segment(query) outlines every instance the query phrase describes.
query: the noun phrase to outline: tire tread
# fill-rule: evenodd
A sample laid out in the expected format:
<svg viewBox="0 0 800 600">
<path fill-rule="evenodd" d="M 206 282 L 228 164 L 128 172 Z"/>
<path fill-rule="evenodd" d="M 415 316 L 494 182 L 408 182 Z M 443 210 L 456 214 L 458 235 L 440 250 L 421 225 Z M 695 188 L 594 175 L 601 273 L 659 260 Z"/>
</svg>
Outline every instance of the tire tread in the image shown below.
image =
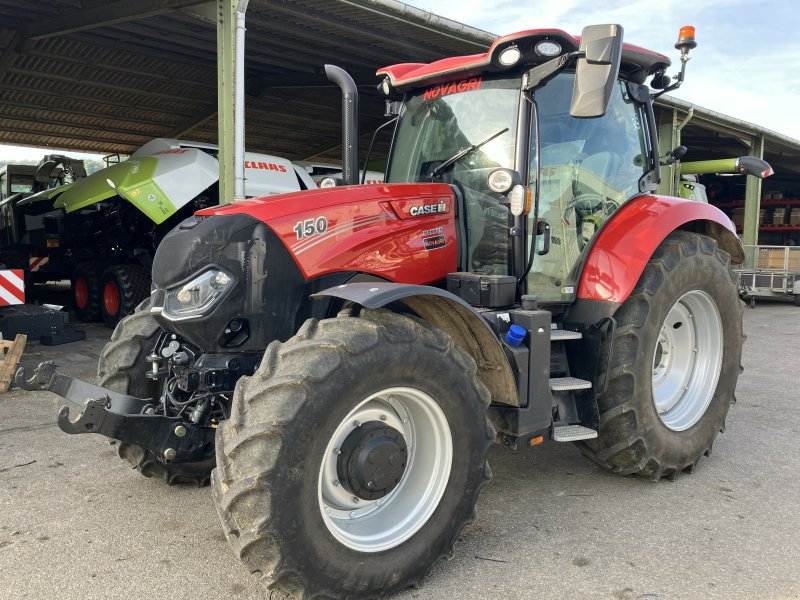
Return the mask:
<svg viewBox="0 0 800 600">
<path fill-rule="evenodd" d="M 477 378 L 475 361 L 461 350 L 441 331 L 420 325 L 417 320 L 382 310 L 368 310 L 355 317 L 345 310 L 335 319 L 307 320 L 295 337 L 283 343 L 271 342 L 257 371 L 246 384 L 242 405 L 248 410 L 233 410 L 231 418 L 220 425 L 217 436 L 217 467 L 212 474 L 212 489 L 226 536 L 239 557 L 253 574 L 276 595 L 302 599 L 344 597 L 385 597 L 392 589 L 367 596 L 359 594 L 340 596 L 332 590 L 317 589 L 307 576 L 290 570 L 282 555 L 282 540 L 274 524 L 276 512 L 286 509 L 271 502 L 272 488 L 281 484 L 272 473 L 280 452 L 289 442 L 284 439 L 284 431 L 304 404 L 314 399 L 313 388 L 341 364 L 347 354 L 367 353 L 379 343 L 408 344 L 417 341 L 444 353 L 469 375 L 463 379 L 485 408 L 490 400 L 488 391 Z M 403 585 L 412 585 L 420 581 L 432 565 L 447 556 L 463 528 L 474 517 L 474 513 L 465 522 L 454 524 L 452 541 L 438 558 Z M 474 491 L 473 502 L 491 477 L 491 470 L 485 461 L 482 480 Z M 495 432 L 486 416 L 485 453 L 494 441 Z M 255 518 L 254 514 L 267 514 L 264 518 Z M 246 444 L 249 452 L 239 452 Z"/>
</svg>

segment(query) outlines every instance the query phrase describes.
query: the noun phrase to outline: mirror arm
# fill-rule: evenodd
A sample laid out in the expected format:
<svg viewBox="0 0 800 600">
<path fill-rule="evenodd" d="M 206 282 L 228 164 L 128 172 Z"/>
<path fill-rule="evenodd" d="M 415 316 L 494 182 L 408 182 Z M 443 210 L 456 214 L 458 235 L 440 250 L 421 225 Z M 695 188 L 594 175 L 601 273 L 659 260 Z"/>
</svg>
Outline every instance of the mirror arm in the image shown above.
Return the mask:
<svg viewBox="0 0 800 600">
<path fill-rule="evenodd" d="M 525 73 L 525 80 L 523 86 L 523 90 L 527 92 L 541 85 L 550 79 L 563 69 L 571 61 L 575 59 L 585 57 L 585 52 L 575 51 L 560 56 L 547 62 L 540 64 L 532 68 Z"/>
</svg>

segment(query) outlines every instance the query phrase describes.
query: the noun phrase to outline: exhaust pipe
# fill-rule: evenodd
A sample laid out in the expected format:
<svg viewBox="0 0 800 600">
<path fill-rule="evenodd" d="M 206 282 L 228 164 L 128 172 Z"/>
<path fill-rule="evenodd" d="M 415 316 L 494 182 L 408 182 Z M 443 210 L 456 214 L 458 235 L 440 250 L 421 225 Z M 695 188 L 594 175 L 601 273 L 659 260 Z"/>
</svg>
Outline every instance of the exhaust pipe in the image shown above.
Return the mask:
<svg viewBox="0 0 800 600">
<path fill-rule="evenodd" d="M 358 95 L 357 86 L 350 75 L 343 69 L 334 65 L 326 64 L 324 67 L 327 78 L 338 85 L 342 91 L 342 146 L 343 180 L 346 185 L 355 185 L 359 183 L 359 158 Z"/>
</svg>

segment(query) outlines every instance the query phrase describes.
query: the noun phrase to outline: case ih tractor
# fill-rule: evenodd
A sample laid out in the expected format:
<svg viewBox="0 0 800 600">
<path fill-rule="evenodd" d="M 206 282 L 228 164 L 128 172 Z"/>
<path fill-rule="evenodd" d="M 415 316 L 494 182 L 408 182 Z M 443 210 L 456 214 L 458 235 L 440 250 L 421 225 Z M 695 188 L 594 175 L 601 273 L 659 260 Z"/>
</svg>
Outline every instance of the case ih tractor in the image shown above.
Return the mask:
<svg viewBox="0 0 800 600">
<path fill-rule="evenodd" d="M 491 477 L 486 454 L 494 441 L 525 448 L 546 440 L 577 443 L 589 458 L 610 471 L 654 481 L 692 471 L 723 428 L 740 369 L 742 337 L 741 307 L 730 265 L 743 255 L 729 218 L 708 204 L 655 195 L 660 165 L 650 87 L 672 90 L 684 77 L 667 78 L 667 57 L 623 43 L 620 25 L 588 26 L 579 39 L 559 30 L 532 30 L 498 38 L 485 54 L 388 67 L 378 72 L 397 121 L 384 185 L 339 186 L 204 209 L 166 235 L 154 258 L 152 296 L 119 325 L 100 358 L 98 387 L 56 372 L 45 362 L 22 386 L 55 391 L 81 406 L 76 420 L 62 407 L 57 421 L 66 433 L 100 433 L 116 440 L 120 456 L 147 477 L 210 485 L 228 540 L 249 571 L 274 590 L 304 598 L 380 598 L 419 581 L 438 558 L 449 554 L 462 528 L 473 518 L 478 494 Z M 329 76 L 343 87 L 346 106 L 354 106 L 355 87 L 340 69 L 328 68 Z M 347 152 L 343 179 L 356 183 L 356 152 Z M 682 30 L 678 45 L 685 66 L 694 31 Z M 351 113 L 345 119 L 345 149 L 357 138 Z"/>
</svg>

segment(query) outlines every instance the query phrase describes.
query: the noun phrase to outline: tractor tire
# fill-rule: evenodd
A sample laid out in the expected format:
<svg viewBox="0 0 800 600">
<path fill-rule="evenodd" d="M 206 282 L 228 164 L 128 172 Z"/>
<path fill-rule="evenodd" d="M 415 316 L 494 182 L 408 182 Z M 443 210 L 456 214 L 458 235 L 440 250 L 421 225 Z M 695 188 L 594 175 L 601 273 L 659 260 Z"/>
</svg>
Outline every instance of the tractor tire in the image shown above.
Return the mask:
<svg viewBox="0 0 800 600">
<path fill-rule="evenodd" d="M 101 309 L 101 276 L 103 272 L 104 264 L 97 262 L 84 262 L 76 265 L 71 278 L 71 287 L 72 301 L 77 318 L 83 322 L 95 322 L 101 320 L 102 316 Z"/>
<path fill-rule="evenodd" d="M 106 325 L 113 328 L 123 318 L 133 313 L 137 305 L 147 298 L 150 292 L 150 272 L 142 265 L 116 264 L 108 267 L 103 273 L 101 281 L 101 310 L 102 318 Z"/>
<path fill-rule="evenodd" d="M 275 594 L 306 598 L 382 598 L 419 581 L 438 559 L 449 555 L 463 527 L 474 518 L 477 495 L 492 476 L 485 457 L 496 435 L 486 416 L 490 394 L 476 376 L 476 363 L 444 333 L 419 320 L 385 311 L 363 311 L 359 317 L 345 310 L 337 318 L 306 321 L 295 337 L 284 343 L 271 342 L 255 374 L 238 381 L 230 417 L 217 431 L 217 468 L 212 475 L 212 492 L 230 545 L 252 573 Z"/>
<path fill-rule="evenodd" d="M 795 306 L 800 306 L 800 294 L 794 294 L 794 302 Z"/>
<path fill-rule="evenodd" d="M 110 341 L 101 352 L 98 368 L 99 385 L 115 391 L 139 397 L 157 397 L 159 393 L 158 382 L 144 376 L 150 365 L 146 358 L 154 346 L 161 329 L 149 311 L 148 300 L 133 314 L 122 319 L 114 330 Z M 145 477 L 164 480 L 168 484 L 186 483 L 204 486 L 209 484 L 210 474 L 216 461 L 213 456 L 203 462 L 186 464 L 164 464 L 151 452 L 138 445 L 119 441 L 115 443 L 119 456 Z"/>
<path fill-rule="evenodd" d="M 608 373 L 598 373 L 598 400 L 600 423 L 598 439 L 578 443 L 586 455 L 610 471 L 654 481 L 664 478 L 673 480 L 682 472 L 693 472 L 700 456 L 709 456 L 717 433 L 724 431 L 726 415 L 735 398 L 734 393 L 741 366 L 743 303 L 738 299 L 736 278 L 730 267 L 730 257 L 709 237 L 687 232 L 673 232 L 656 250 L 630 296 L 616 311 L 616 330 L 601 348 L 601 368 L 608 366 Z"/>
</svg>

